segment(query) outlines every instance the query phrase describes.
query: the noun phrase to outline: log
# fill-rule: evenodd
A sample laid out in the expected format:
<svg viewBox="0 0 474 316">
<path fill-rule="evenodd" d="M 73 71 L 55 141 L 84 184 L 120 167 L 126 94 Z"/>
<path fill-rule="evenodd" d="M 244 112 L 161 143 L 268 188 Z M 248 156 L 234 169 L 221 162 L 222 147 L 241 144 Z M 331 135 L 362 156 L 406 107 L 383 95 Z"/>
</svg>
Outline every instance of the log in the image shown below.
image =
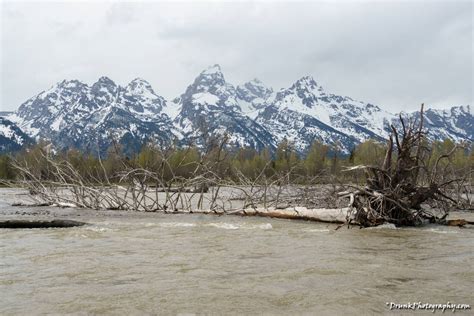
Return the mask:
<svg viewBox="0 0 474 316">
<path fill-rule="evenodd" d="M 9 229 L 21 229 L 44 228 L 65 228 L 81 226 L 87 225 L 88 223 L 71 220 L 53 220 L 49 221 L 43 220 L 9 220 L 5 221 L 0 221 L 0 228 Z"/>
<path fill-rule="evenodd" d="M 348 209 L 310 209 L 303 207 L 296 207 L 279 210 L 266 210 L 256 209 L 256 216 L 276 218 L 302 220 L 319 222 L 330 223 L 335 223 L 342 224 L 347 223 L 347 213 Z"/>
<path fill-rule="evenodd" d="M 191 213 L 196 214 L 233 215 L 242 216 L 254 216 L 274 218 L 285 219 L 310 221 L 328 223 L 345 224 L 347 221 L 348 208 L 336 209 L 310 209 L 303 207 L 292 207 L 294 208 L 278 209 L 266 209 L 262 208 L 250 209 L 242 209 L 226 212 L 210 210 L 196 210 L 192 211 L 182 210 L 176 210 L 173 212 L 166 212 L 170 214 L 187 214 Z M 351 216 L 351 223 L 357 224 Z"/>
</svg>

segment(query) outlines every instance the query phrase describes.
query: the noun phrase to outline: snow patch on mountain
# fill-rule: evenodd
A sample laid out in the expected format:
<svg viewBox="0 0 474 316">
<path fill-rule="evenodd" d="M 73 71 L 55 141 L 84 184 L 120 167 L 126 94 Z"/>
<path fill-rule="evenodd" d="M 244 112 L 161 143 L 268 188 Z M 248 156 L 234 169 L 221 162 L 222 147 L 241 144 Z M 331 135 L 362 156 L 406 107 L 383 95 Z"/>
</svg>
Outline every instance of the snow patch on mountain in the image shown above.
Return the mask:
<svg viewBox="0 0 474 316">
<path fill-rule="evenodd" d="M 167 105 L 166 99 L 156 94 L 148 82 L 139 78 L 133 80 L 125 87 L 119 86 L 109 78 L 104 76 L 91 86 L 75 80 L 65 80 L 31 98 L 21 105 L 18 111 L 8 117 L 15 122 L 32 137 L 50 139 L 60 148 L 80 147 L 90 149 L 100 143 L 104 147 L 108 146 L 114 137 L 118 141 L 125 141 L 124 136 L 129 144 L 135 140 L 139 145 L 149 141 L 157 141 L 161 143 L 171 142 L 174 137 L 174 132 L 170 119 L 163 110 Z"/>
<path fill-rule="evenodd" d="M 201 72 L 179 97 L 169 101 L 157 94 L 148 81 L 138 77 L 125 86 L 121 86 L 105 76 L 90 86 L 77 80 L 64 80 L 24 102 L 15 113 L 7 115 L 10 121 L 34 139 L 50 139 L 57 148 L 80 148 L 85 150 L 105 152 L 115 138 L 132 152 L 140 149 L 141 145 L 148 142 L 168 145 L 177 141 L 178 145 L 194 144 L 203 148 L 211 139 L 226 136 L 230 146 L 248 146 L 258 149 L 268 148 L 275 149 L 278 143 L 285 139 L 292 141 L 300 153 L 305 153 L 315 140 L 337 147 L 340 152 L 348 153 L 357 144 L 370 138 L 382 140 L 388 136 L 390 124 L 397 124 L 398 117 L 382 109 L 378 106 L 328 92 L 311 76 L 305 76 L 296 81 L 289 87 L 276 92 L 257 79 L 235 86 L 227 82 L 219 65 L 213 65 Z M 432 139 L 474 140 L 474 125 L 470 105 L 443 110 L 425 110 L 425 119 L 428 136 Z M 10 135 L 5 126 L 1 128 L 3 135 Z M 410 113 L 411 117 L 416 118 L 417 113 Z"/>
<path fill-rule="evenodd" d="M 0 117 L 0 153 L 11 152 L 19 150 L 24 146 L 31 143 L 31 139 L 13 122 L 7 119 Z"/>
<path fill-rule="evenodd" d="M 241 85 L 237 87 L 236 92 L 241 112 L 246 115 L 254 119 L 258 116 L 259 111 L 265 107 L 270 99 L 273 95 L 273 89 L 269 88 L 258 79 L 256 78 L 252 80 Z"/>
<path fill-rule="evenodd" d="M 174 123 L 177 129 L 182 130 L 181 139 L 183 143 L 188 143 L 193 142 L 200 146 L 205 146 L 207 140 L 217 137 L 222 137 L 226 135 L 231 146 L 248 146 L 260 149 L 265 147 L 274 148 L 275 144 L 271 135 L 251 118 L 243 113 L 241 105 L 242 99 L 240 99 L 236 88 L 231 84 L 227 83 L 221 71 L 220 66 L 214 65 L 200 73 L 193 82 L 179 98 L 175 99 L 179 112 L 174 119 Z"/>
</svg>

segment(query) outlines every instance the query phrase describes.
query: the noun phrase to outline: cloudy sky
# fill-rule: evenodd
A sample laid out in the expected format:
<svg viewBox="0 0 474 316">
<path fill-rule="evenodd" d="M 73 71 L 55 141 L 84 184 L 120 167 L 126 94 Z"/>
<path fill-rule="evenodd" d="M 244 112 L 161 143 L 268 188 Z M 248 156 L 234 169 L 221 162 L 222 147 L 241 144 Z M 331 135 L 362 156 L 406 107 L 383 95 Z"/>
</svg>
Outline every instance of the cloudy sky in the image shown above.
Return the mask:
<svg viewBox="0 0 474 316">
<path fill-rule="evenodd" d="M 473 6 L 471 1 L 334 1 L 318 2 L 274 1 L 244 2 L 240 1 L 174 2 L 147 1 L 135 2 L 66 1 L 62 2 L 30 1 L 26 2 L 2 0 L 1 5 L 1 91 L 0 110 L 14 110 L 27 99 L 63 79 L 77 79 L 91 84 L 104 74 L 123 86 L 136 77 L 147 79 L 158 93 L 168 98 L 174 98 L 183 92 L 201 70 L 212 64 L 219 63 L 227 80 L 236 85 L 256 77 L 277 90 L 288 86 L 303 75 L 311 75 L 328 91 L 379 105 L 391 111 L 417 109 L 422 101 L 436 108 L 472 103 L 473 75 Z"/>
</svg>

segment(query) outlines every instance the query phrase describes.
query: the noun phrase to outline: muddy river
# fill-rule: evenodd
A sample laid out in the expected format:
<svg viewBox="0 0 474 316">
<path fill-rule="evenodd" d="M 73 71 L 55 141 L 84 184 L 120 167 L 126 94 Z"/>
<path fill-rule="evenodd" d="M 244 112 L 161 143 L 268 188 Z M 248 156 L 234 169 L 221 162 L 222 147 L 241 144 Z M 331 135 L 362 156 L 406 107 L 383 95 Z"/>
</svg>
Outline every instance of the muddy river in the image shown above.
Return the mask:
<svg viewBox="0 0 474 316">
<path fill-rule="evenodd" d="M 11 207 L 11 202 L 24 199 L 19 190 L 0 189 L 0 219 L 42 219 L 65 218 L 89 222 L 86 226 L 70 228 L 0 230 L 0 314 L 139 314 L 321 314 L 326 315 L 392 313 L 386 302 L 405 304 L 409 302 L 474 304 L 474 229 L 466 228 L 431 226 L 420 228 L 335 229 L 337 225 L 309 222 L 250 217 L 199 215 L 174 215 L 33 207 Z M 472 214 L 460 214 L 464 217 L 473 218 Z M 455 312 L 469 314 L 472 310 Z"/>
</svg>

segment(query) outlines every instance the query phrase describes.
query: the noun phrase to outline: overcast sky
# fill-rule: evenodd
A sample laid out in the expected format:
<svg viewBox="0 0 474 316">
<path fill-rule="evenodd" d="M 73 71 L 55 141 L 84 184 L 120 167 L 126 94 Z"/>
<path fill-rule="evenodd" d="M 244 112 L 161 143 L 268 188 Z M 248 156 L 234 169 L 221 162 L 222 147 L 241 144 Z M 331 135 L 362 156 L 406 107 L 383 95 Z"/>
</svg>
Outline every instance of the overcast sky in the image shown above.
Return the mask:
<svg viewBox="0 0 474 316">
<path fill-rule="evenodd" d="M 473 76 L 473 6 L 471 1 L 350 1 L 302 2 L 289 1 L 231 2 L 216 1 L 202 2 L 165 2 L 153 1 L 131 2 L 87 2 L 1 1 L 1 97 L 0 110 L 13 110 L 29 98 L 63 79 L 78 79 L 92 85 L 100 76 L 107 75 L 118 84 L 125 85 L 137 76 L 148 80 L 158 94 L 171 98 L 179 96 L 203 68 L 216 63 L 220 64 L 227 81 L 236 85 L 256 77 L 276 90 L 287 87 L 304 75 L 311 75 L 329 92 L 350 96 L 355 99 L 376 104 L 390 111 L 418 109 L 422 101 L 435 108 L 446 108 L 453 105 L 472 104 Z"/>
</svg>

